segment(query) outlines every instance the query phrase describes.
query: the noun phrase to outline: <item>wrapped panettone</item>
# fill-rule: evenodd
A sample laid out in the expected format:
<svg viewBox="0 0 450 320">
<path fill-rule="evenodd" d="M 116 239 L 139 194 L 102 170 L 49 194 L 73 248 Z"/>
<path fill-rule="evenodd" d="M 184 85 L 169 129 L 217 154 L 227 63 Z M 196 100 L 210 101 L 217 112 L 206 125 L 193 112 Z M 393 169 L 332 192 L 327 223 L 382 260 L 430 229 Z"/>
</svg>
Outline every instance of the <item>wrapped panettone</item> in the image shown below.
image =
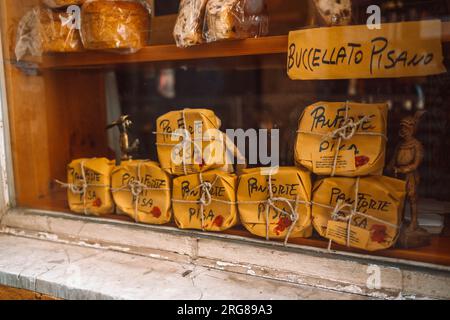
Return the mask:
<svg viewBox="0 0 450 320">
<path fill-rule="evenodd" d="M 24 56 L 28 54 L 32 56 L 41 56 L 42 54 L 56 52 L 78 52 L 83 50 L 79 32 L 76 28 L 71 14 L 64 12 L 54 11 L 50 9 L 42 7 L 35 7 L 26 13 L 19 22 L 16 40 L 15 52 L 17 60 L 21 60 Z"/>
<path fill-rule="evenodd" d="M 111 172 L 114 166 L 114 162 L 104 158 L 94 158 L 90 159 L 81 159 L 73 160 L 67 167 L 67 183 L 56 181 L 68 189 L 68 202 L 71 211 L 88 215 L 94 215 L 98 216 L 106 214 L 110 214 L 114 212 L 114 205 L 111 194 L 110 187 Z"/>
<path fill-rule="evenodd" d="M 108 50 L 113 49 L 122 52 L 135 52 L 147 45 L 150 28 L 150 8 L 140 1 L 87 0 L 82 7 L 81 16 L 81 34 L 84 47 L 90 50 Z"/>
<path fill-rule="evenodd" d="M 207 172 L 175 178 L 173 182 L 173 195 L 172 200 L 174 216 L 175 221 L 178 227 L 184 229 L 197 229 L 207 231 L 222 231 L 230 228 L 238 223 L 238 217 L 236 203 L 236 189 L 237 179 L 236 175 L 227 173 L 217 170 L 212 170 Z"/>
<path fill-rule="evenodd" d="M 58 8 L 67 7 L 72 5 L 76 5 L 80 6 L 87 0 L 42 0 L 42 2 L 46 5 L 51 8 Z"/>
<path fill-rule="evenodd" d="M 286 244 L 289 238 L 304 237 L 308 237 L 312 235 L 311 214 L 311 209 L 310 205 L 312 188 L 310 174 L 305 170 L 293 167 L 281 167 L 274 171 L 270 168 L 257 168 L 245 170 L 243 174 L 239 177 L 239 181 L 237 194 L 239 214 L 242 223 L 248 231 L 255 235 L 269 239 L 284 239 Z"/>
<path fill-rule="evenodd" d="M 229 147 L 230 142 L 220 130 L 221 122 L 212 110 L 204 109 L 184 109 L 179 111 L 172 111 L 158 118 L 156 126 L 157 146 L 158 157 L 161 167 L 170 174 L 175 175 L 185 175 L 202 172 L 213 169 L 223 168 L 226 171 L 233 171 L 228 164 L 228 150 L 235 146 Z"/>
<path fill-rule="evenodd" d="M 265 0 L 209 0 L 206 6 L 204 28 L 204 36 L 207 42 L 212 42 L 227 39 L 241 39 L 253 37 L 263 36 L 268 33 L 268 18 Z"/>
<path fill-rule="evenodd" d="M 387 117 L 388 109 L 386 104 L 366 104 L 347 102 L 319 102 L 305 108 L 300 118 L 295 149 L 295 160 L 297 165 L 302 166 L 319 175 L 346 176 L 381 175 L 385 162 L 385 151 L 387 139 L 386 135 L 387 129 Z"/>
<path fill-rule="evenodd" d="M 111 183 L 113 198 L 118 210 L 134 219 L 137 222 L 152 224 L 164 224 L 170 222 L 171 218 L 171 203 L 170 180 L 169 175 L 162 170 L 157 163 L 143 160 L 122 161 L 121 165 L 115 167 L 112 173 Z"/>
<path fill-rule="evenodd" d="M 383 176 L 368 176 L 370 177 L 347 178 L 341 177 L 325 178 L 316 182 L 313 190 L 312 213 L 314 229 L 322 236 L 339 244 L 370 251 L 386 249 L 394 245 L 397 239 L 401 222 L 405 196 L 405 181 Z"/>
<path fill-rule="evenodd" d="M 208 0 L 181 0 L 178 14 L 173 33 L 176 44 L 179 47 L 186 47 L 202 43 L 203 41 L 203 27 L 205 7 Z"/>
<path fill-rule="evenodd" d="M 313 0 L 316 9 L 319 16 L 326 26 L 332 26 L 347 25 L 351 22 L 352 14 L 352 0 Z"/>
</svg>

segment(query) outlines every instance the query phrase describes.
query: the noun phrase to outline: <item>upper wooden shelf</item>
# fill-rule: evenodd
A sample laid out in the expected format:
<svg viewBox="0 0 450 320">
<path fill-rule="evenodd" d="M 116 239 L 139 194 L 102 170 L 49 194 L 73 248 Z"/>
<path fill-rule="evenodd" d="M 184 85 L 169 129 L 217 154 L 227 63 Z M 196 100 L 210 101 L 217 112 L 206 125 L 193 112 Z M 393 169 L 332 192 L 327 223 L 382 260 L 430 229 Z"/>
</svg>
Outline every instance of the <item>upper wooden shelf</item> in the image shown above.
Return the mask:
<svg viewBox="0 0 450 320">
<path fill-rule="evenodd" d="M 285 34 L 284 36 L 274 36 L 241 40 L 225 41 L 195 46 L 187 48 L 178 48 L 174 45 L 160 45 L 148 46 L 133 54 L 122 54 L 106 52 L 90 52 L 48 55 L 43 58 L 41 68 L 63 68 L 93 66 L 111 65 L 129 63 L 170 61 L 211 58 L 232 57 L 252 55 L 261 55 L 282 53 L 286 52 L 288 44 L 288 38 Z"/>
<path fill-rule="evenodd" d="M 133 63 L 152 62 L 171 61 L 190 60 L 211 58 L 234 57 L 256 55 L 278 54 L 287 52 L 288 42 L 288 36 L 286 35 L 246 39 L 244 40 L 232 40 L 200 45 L 187 48 L 177 48 L 174 44 L 164 45 L 156 45 L 148 46 L 133 54 L 120 54 L 112 52 L 92 52 L 57 54 L 44 56 L 38 64 L 40 68 L 45 69 L 73 68 L 80 67 L 90 67 Z M 442 42 L 450 42 L 450 22 L 443 22 L 442 26 Z"/>
</svg>

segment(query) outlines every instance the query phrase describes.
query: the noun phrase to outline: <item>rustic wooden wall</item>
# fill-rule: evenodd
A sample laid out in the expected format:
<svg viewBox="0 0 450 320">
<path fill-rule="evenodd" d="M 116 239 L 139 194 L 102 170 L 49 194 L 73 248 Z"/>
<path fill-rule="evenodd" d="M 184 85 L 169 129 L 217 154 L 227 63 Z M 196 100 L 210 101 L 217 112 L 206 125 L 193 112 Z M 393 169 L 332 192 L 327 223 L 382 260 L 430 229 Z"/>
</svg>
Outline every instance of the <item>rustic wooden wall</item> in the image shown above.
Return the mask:
<svg viewBox="0 0 450 320">
<path fill-rule="evenodd" d="M 72 158 L 100 156 L 107 155 L 106 133 L 104 129 L 106 122 L 106 116 L 103 71 L 93 70 L 37 70 L 38 75 L 29 75 L 21 69 L 17 67 L 14 54 L 15 32 L 20 17 L 35 4 L 36 0 L 6 0 L 1 2 L 2 37 L 4 52 L 7 99 L 11 132 L 11 144 L 14 172 L 16 201 L 18 206 L 46 209 L 66 210 L 65 192 L 53 183 L 54 179 L 66 180 L 65 167 Z"/>
</svg>

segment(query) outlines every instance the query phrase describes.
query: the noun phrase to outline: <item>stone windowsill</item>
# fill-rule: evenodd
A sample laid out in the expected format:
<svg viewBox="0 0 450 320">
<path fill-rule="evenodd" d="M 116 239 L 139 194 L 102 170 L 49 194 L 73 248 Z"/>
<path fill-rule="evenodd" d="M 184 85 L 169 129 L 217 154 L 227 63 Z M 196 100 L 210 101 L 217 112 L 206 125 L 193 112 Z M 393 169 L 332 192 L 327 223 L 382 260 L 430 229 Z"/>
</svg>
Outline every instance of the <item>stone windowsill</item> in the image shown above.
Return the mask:
<svg viewBox="0 0 450 320">
<path fill-rule="evenodd" d="M 450 298 L 450 268 L 446 267 L 347 253 L 330 253 L 322 249 L 290 245 L 286 247 L 279 243 L 228 235 L 204 233 L 157 226 L 143 225 L 120 221 L 25 209 L 11 209 L 1 217 L 0 232 L 4 234 L 54 242 L 65 245 L 74 245 L 86 248 L 105 250 L 111 252 L 132 254 L 141 257 L 205 268 L 211 270 L 236 273 L 258 279 L 267 279 L 286 284 L 292 284 L 362 296 L 381 298 L 402 298 L 406 297 L 427 298 Z M 368 287 L 367 280 L 375 269 L 380 272 L 381 286 L 377 288 Z"/>
</svg>

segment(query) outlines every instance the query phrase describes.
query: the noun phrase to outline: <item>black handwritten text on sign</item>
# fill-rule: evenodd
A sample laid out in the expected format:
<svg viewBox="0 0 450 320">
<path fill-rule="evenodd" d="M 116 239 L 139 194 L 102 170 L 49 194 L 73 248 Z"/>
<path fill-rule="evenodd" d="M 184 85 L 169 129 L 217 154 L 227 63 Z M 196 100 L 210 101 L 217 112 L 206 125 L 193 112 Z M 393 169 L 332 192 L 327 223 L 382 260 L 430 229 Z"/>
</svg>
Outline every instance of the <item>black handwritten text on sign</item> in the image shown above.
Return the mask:
<svg viewBox="0 0 450 320">
<path fill-rule="evenodd" d="M 380 30 L 370 30 L 364 25 L 309 29 L 290 32 L 288 49 L 287 68 L 289 77 L 294 80 L 333 79 L 407 77 L 432 75 L 446 72 L 443 62 L 441 39 L 442 28 L 440 20 L 432 20 L 430 21 L 406 22 L 382 24 Z"/>
</svg>

